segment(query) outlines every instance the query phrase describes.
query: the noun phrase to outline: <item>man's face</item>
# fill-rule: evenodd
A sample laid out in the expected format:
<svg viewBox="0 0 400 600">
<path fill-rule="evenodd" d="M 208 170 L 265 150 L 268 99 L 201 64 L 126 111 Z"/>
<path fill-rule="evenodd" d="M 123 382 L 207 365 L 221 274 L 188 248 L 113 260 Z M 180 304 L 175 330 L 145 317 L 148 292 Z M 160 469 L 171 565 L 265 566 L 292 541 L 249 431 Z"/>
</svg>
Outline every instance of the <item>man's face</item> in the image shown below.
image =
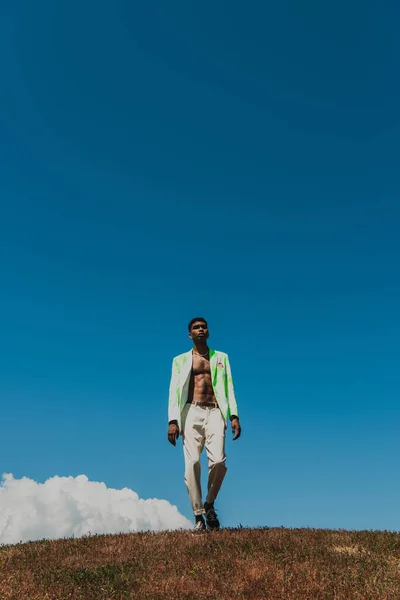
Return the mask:
<svg viewBox="0 0 400 600">
<path fill-rule="evenodd" d="M 192 324 L 191 331 L 189 335 L 189 336 L 194 342 L 198 341 L 200 342 L 201 341 L 205 342 L 208 338 L 209 337 L 209 333 L 208 328 L 206 323 L 202 321 L 197 321 Z"/>
</svg>

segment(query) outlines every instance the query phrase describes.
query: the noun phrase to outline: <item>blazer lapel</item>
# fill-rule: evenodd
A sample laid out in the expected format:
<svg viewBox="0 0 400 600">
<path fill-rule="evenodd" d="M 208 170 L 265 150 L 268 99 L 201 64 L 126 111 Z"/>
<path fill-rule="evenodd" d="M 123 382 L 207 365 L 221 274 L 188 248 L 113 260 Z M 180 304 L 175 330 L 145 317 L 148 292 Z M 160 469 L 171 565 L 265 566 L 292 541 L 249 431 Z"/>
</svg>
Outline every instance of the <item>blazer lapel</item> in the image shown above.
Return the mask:
<svg viewBox="0 0 400 600">
<path fill-rule="evenodd" d="M 210 364 L 211 378 L 213 385 L 216 383 L 217 369 L 217 354 L 215 351 L 210 348 Z"/>
<path fill-rule="evenodd" d="M 191 350 L 186 353 L 184 353 L 183 357 L 187 357 L 186 358 L 183 363 L 181 368 L 180 381 L 180 386 L 183 387 L 187 380 L 187 379 L 191 372 L 192 366 L 192 352 Z"/>
</svg>

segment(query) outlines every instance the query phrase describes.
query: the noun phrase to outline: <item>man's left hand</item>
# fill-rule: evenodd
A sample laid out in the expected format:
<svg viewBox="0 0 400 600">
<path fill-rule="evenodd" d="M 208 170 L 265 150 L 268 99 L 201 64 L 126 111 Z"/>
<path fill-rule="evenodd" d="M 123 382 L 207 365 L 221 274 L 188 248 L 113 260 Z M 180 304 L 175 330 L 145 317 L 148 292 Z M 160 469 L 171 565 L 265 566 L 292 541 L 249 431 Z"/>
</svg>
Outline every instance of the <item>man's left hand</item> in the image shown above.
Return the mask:
<svg viewBox="0 0 400 600">
<path fill-rule="evenodd" d="M 241 427 L 239 421 L 240 420 L 236 418 L 234 419 L 233 419 L 231 423 L 233 436 L 234 434 L 233 441 L 234 441 L 240 437 L 241 433 Z"/>
</svg>

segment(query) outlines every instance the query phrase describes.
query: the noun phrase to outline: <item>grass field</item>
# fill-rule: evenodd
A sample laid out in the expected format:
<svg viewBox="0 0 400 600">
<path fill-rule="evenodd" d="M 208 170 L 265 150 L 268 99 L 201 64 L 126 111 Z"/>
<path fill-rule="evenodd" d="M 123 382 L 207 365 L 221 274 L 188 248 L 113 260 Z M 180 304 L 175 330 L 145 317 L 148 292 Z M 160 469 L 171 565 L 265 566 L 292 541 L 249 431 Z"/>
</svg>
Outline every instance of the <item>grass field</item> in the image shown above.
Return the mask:
<svg viewBox="0 0 400 600">
<path fill-rule="evenodd" d="M 365 531 L 339 531 L 304 529 L 265 528 L 261 529 L 227 529 L 216 532 L 195 535 L 188 531 L 94 536 L 84 538 L 34 542 L 0 547 L 0 600 L 62 600 L 67 599 L 104 600 L 126 600 L 130 599 L 153 600 L 235 600 L 400 600 L 400 533 Z"/>
</svg>

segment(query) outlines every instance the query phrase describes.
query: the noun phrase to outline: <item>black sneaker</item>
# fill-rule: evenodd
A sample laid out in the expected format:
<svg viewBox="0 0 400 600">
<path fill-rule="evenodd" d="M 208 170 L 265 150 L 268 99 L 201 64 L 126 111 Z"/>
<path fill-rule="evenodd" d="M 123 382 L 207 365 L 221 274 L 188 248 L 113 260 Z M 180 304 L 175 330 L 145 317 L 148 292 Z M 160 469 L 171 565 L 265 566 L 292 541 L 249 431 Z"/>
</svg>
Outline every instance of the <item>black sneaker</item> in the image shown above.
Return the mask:
<svg viewBox="0 0 400 600">
<path fill-rule="evenodd" d="M 220 523 L 219 521 L 215 510 L 213 505 L 214 504 L 210 505 L 206 503 L 205 502 L 204 507 L 206 511 L 206 522 L 208 529 L 213 530 L 218 530 L 220 527 Z"/>
</svg>

